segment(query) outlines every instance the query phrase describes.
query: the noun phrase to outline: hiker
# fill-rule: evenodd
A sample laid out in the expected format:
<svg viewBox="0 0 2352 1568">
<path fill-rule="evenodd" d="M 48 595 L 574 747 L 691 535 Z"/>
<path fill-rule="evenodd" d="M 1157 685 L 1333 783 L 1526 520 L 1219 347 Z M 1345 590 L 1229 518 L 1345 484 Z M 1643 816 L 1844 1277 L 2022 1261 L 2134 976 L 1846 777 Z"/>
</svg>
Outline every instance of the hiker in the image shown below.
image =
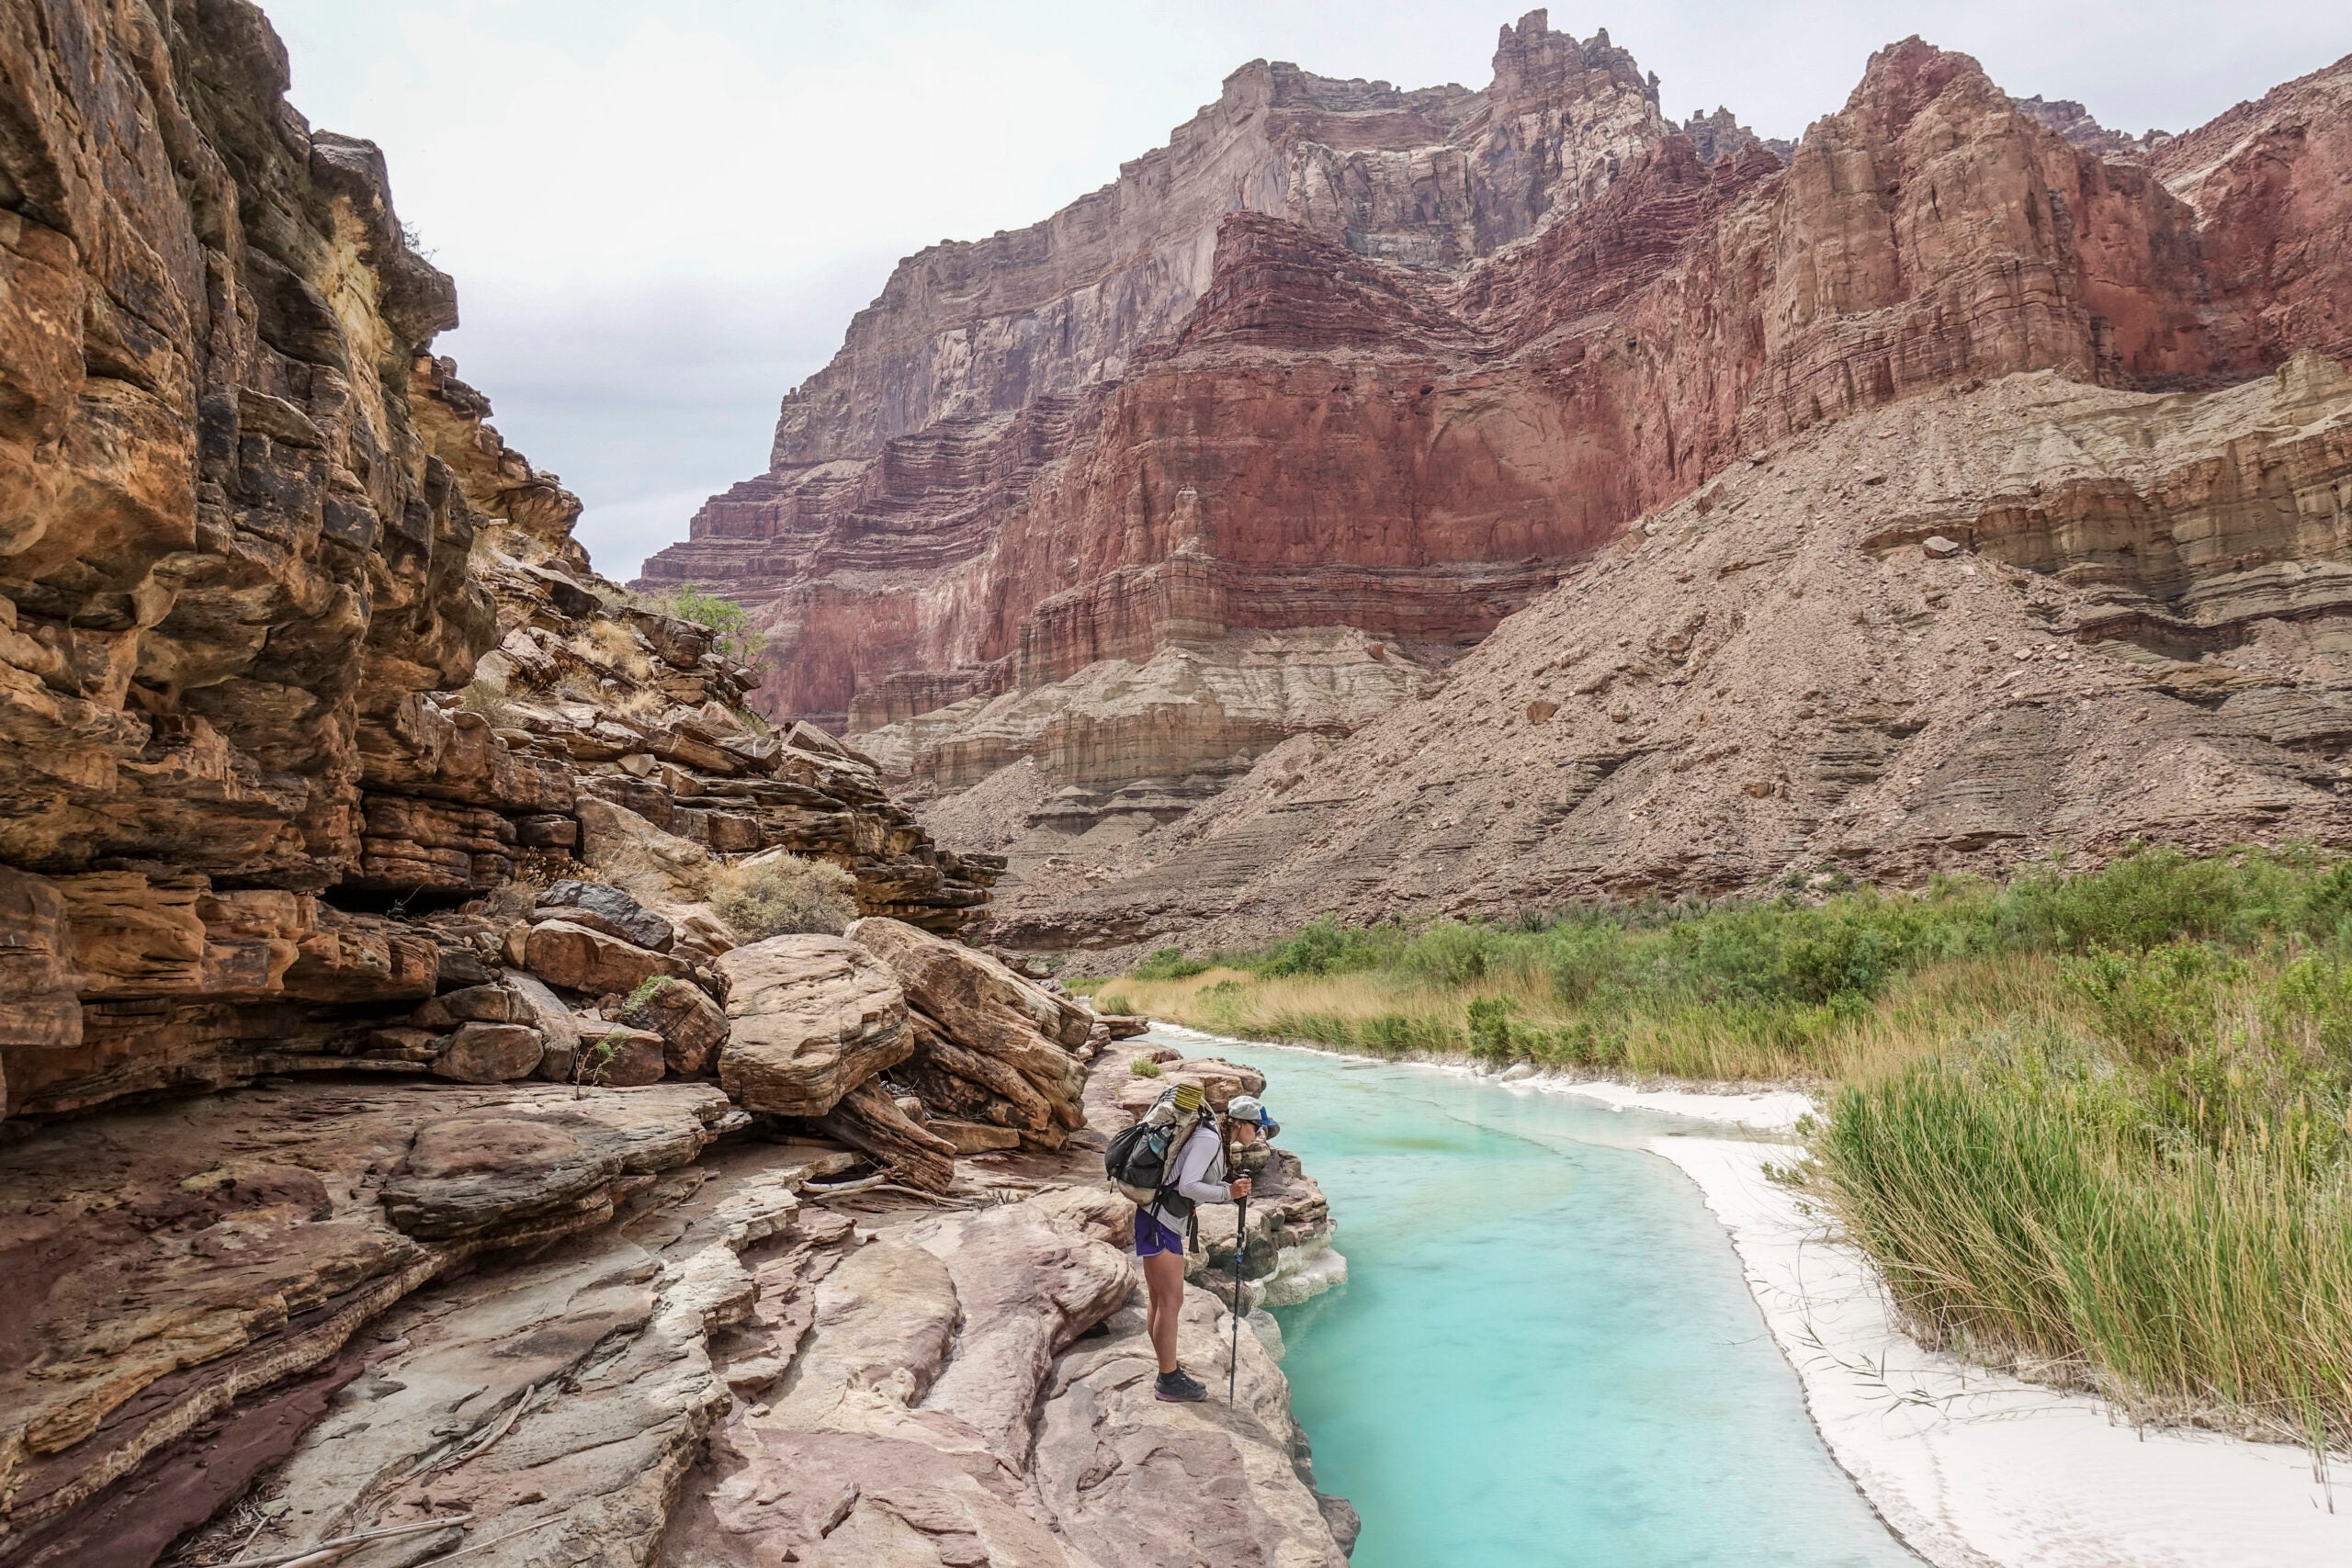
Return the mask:
<svg viewBox="0 0 2352 1568">
<path fill-rule="evenodd" d="M 1199 1115 L 1182 1145 L 1170 1152 L 1169 1179 L 1149 1204 L 1139 1205 L 1135 1223 L 1136 1249 L 1145 1275 L 1148 1295 L 1148 1327 L 1159 1369 L 1154 1393 L 1161 1401 L 1189 1402 L 1205 1399 L 1206 1387 L 1182 1370 L 1177 1354 L 1178 1329 L 1185 1271 L 1184 1228 L 1198 1202 L 1238 1202 L 1249 1196 L 1252 1185 L 1246 1176 L 1227 1181 L 1230 1150 L 1258 1142 L 1273 1124 L 1258 1100 L 1247 1095 L 1233 1098 L 1222 1124 L 1203 1111 L 1198 1085 L 1176 1085 L 1171 1100 L 1179 1115 Z"/>
</svg>

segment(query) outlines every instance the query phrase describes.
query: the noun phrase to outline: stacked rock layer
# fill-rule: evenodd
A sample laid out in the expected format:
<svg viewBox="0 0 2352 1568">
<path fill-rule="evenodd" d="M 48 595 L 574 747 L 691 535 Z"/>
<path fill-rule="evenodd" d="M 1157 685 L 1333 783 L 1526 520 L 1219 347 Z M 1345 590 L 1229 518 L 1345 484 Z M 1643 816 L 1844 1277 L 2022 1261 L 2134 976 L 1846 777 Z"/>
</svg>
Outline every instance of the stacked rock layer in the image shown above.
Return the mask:
<svg viewBox="0 0 2352 1568">
<path fill-rule="evenodd" d="M 2345 64 L 2314 74 L 2185 136 L 2117 137 L 2071 104 L 2010 99 L 1970 59 L 1908 39 L 1876 55 L 1848 104 L 1791 145 L 1766 146 L 1723 112 L 1677 128 L 1657 115 L 1656 85 L 1603 36 L 1579 43 L 1533 14 L 1503 34 L 1490 87 L 1407 92 L 1258 64 L 1118 182 L 1033 229 L 910 257 L 853 326 L 836 360 L 786 399 L 769 471 L 710 501 L 647 580 L 702 580 L 764 603 L 780 671 L 761 700 L 835 723 L 921 794 L 986 793 L 950 814 L 961 844 L 1012 852 L 1017 878 L 1056 881 L 1214 796 L 1288 737 L 1338 738 L 1439 682 L 1464 647 L 1593 560 L 1639 516 L 1685 497 L 1733 465 L 1868 409 L 2039 369 L 2119 390 L 2208 388 L 2270 371 L 2299 350 L 2345 353 Z M 1276 688 L 1258 673 L 1269 662 L 1316 672 Z"/>
</svg>

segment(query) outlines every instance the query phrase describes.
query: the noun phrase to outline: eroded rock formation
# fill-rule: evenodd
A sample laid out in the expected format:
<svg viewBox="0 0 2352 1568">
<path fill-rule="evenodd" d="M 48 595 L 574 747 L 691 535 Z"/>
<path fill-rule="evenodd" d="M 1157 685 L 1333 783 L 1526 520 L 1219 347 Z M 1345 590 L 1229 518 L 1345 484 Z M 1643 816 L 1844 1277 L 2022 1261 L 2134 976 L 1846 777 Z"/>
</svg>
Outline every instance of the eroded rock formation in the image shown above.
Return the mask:
<svg viewBox="0 0 2352 1568">
<path fill-rule="evenodd" d="M 456 318 L 454 288 L 406 244 L 373 147 L 307 128 L 284 103 L 284 52 L 250 6 L 103 6 L 62 3 L 12 10 L 0 29 L 0 92 L 29 130 L 1 151 L 0 482 L 0 894 L 10 912 L 0 985 L 1 1105 L 13 1113 L 62 1111 L 130 1092 L 350 1065 L 469 1077 L 531 1071 L 526 1040 L 471 1033 L 457 1064 L 415 1040 L 386 1043 L 380 1026 L 501 956 L 490 920 L 413 917 L 603 856 L 623 866 L 642 846 L 593 841 L 626 808 L 682 841 L 688 859 L 779 846 L 835 860 L 856 875 L 861 908 L 955 930 L 984 901 L 995 864 L 941 853 L 861 761 L 766 732 L 741 705 L 757 674 L 722 657 L 707 629 L 629 604 L 569 538 L 580 502 L 498 439 L 485 401 L 427 347 Z M 504 1017 L 440 1020 L 427 1028 L 526 1027 Z M 573 989 L 630 988 L 582 969 Z"/>
<path fill-rule="evenodd" d="M 2183 138 L 2116 138 L 2072 105 L 2010 99 L 1971 60 L 1909 39 L 1877 54 L 1849 102 L 1791 147 L 1767 147 L 1723 110 L 1674 128 L 1622 52 L 1550 33 L 1540 12 L 1507 32 L 1486 92 L 1392 95 L 1284 74 L 1246 153 L 1231 127 L 1256 67 L 1127 180 L 1023 234 L 929 252 L 905 265 L 828 368 L 787 399 L 771 471 L 711 502 L 647 578 L 714 581 L 763 602 L 784 671 L 764 691 L 780 712 L 839 716 L 921 794 L 980 793 L 962 843 L 1011 852 L 1019 876 L 1058 876 L 1193 808 L 1290 736 L 1340 737 L 1438 682 L 1459 651 L 1603 551 L 1634 520 L 1810 429 L 1909 397 L 2037 369 L 2117 389 L 2209 387 L 2269 370 L 2300 348 L 2341 351 L 2339 66 Z M 1111 232 L 1141 257 L 1177 224 L 1187 238 L 1182 279 L 1157 262 L 1121 274 L 1123 337 L 1069 329 Z M 1408 154 L 1431 171 L 1408 243 L 1385 172 Z M 1276 694 L 1252 670 L 1261 653 L 1325 675 Z M 1504 106 L 1536 131 L 1534 160 L 1505 155 Z M 1219 179 L 1234 198 L 1206 218 L 1183 203 Z M 1258 173 L 1204 157 L 1213 143 Z"/>
<path fill-rule="evenodd" d="M 1595 897 L 1706 895 L 1804 884 L 1826 873 L 1910 885 L 1937 871 L 1992 871 L 2060 847 L 2096 857 L 2147 839 L 2208 851 L 2263 840 L 2352 846 L 2352 378 L 2325 355 L 2306 353 L 2274 374 L 2218 393 L 2137 394 L 2105 390 L 2041 372 L 1900 403 L 1833 424 L 1657 512 L 1576 580 L 1509 620 L 1437 689 L 1337 743 L 1304 737 L 1280 747 L 1211 806 L 1134 842 L 1085 882 L 1033 878 L 994 919 L 999 939 L 1036 947 L 1259 942 L 1328 911 L 1350 919 L 1521 915 Z"/>
</svg>

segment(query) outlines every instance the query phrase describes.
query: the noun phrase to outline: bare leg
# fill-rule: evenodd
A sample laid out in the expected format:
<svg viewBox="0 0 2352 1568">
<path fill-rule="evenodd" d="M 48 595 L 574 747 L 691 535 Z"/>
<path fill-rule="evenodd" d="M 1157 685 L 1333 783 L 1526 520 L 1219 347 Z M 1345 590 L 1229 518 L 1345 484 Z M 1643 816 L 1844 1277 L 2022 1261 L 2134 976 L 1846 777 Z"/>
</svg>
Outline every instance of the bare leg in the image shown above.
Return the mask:
<svg viewBox="0 0 2352 1568">
<path fill-rule="evenodd" d="M 1148 1328 L 1161 1373 L 1178 1371 L 1177 1342 L 1184 1278 L 1184 1258 L 1181 1253 L 1159 1253 L 1140 1259 L 1147 1283 L 1148 1298 Z"/>
</svg>

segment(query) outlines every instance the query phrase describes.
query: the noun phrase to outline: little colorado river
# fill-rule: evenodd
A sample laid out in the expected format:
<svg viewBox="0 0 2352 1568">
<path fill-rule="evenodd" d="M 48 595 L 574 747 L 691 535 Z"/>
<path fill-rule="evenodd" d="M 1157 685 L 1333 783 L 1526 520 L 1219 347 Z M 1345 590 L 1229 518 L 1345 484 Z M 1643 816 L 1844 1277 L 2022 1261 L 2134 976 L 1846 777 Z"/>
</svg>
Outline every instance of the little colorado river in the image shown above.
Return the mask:
<svg viewBox="0 0 2352 1568">
<path fill-rule="evenodd" d="M 1330 1201 L 1350 1274 L 1345 1285 L 1279 1314 L 1295 1413 L 1312 1440 L 1317 1484 L 1351 1500 L 1363 1520 L 1353 1568 L 1893 1568 L 1918 1561 L 1892 1536 L 1824 1450 L 1807 1416 L 1797 1378 L 1771 1340 L 1729 1242 L 1683 1173 L 1641 1145 L 1692 1124 L 1426 1067 L 1360 1062 L 1297 1049 L 1218 1042 L 1216 1052 L 1265 1072 L 1269 1110 Z"/>
</svg>

